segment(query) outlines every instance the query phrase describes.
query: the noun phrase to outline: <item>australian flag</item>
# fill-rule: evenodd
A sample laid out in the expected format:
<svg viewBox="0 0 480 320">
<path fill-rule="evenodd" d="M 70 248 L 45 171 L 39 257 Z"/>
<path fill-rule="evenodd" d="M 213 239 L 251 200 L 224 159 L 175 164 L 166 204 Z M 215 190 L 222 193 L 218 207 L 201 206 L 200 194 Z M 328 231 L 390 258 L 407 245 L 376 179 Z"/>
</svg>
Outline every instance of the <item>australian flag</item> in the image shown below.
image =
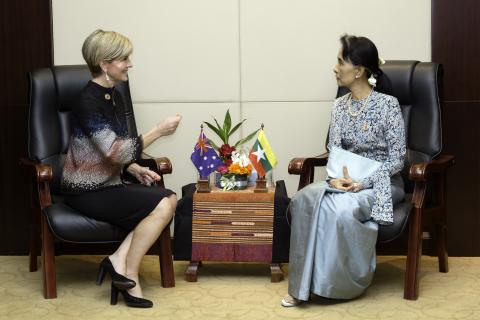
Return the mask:
<svg viewBox="0 0 480 320">
<path fill-rule="evenodd" d="M 212 172 L 216 170 L 219 166 L 223 165 L 223 163 L 216 152 L 213 148 L 208 142 L 208 140 L 205 135 L 202 131 L 196 144 L 194 150 L 191 155 L 191 159 L 198 171 L 201 179 L 207 179 L 208 175 Z"/>
</svg>

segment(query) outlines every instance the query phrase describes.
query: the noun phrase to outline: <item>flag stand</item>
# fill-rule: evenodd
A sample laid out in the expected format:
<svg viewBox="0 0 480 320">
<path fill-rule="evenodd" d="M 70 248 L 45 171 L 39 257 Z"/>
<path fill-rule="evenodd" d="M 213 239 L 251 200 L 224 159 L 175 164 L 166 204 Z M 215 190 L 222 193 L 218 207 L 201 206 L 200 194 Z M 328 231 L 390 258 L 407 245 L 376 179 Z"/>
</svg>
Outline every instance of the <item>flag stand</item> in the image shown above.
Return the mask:
<svg viewBox="0 0 480 320">
<path fill-rule="evenodd" d="M 201 179 L 199 178 L 197 182 L 197 192 L 200 193 L 210 193 L 211 191 L 210 184 L 208 179 Z"/>
<path fill-rule="evenodd" d="M 256 182 L 256 186 L 254 190 L 254 193 L 267 193 L 268 191 L 267 187 L 266 186 L 266 181 L 265 177 L 260 177 L 262 178 L 257 178 Z"/>
</svg>

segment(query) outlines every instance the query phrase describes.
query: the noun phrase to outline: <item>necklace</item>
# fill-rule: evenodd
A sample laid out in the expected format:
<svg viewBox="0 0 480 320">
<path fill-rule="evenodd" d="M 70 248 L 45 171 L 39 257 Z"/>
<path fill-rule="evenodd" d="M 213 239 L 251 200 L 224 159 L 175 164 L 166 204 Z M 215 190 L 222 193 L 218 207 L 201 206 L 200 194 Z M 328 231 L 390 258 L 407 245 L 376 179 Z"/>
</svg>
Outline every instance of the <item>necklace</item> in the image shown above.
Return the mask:
<svg viewBox="0 0 480 320">
<path fill-rule="evenodd" d="M 352 97 L 352 93 L 350 93 L 347 103 L 348 107 L 348 112 L 352 117 L 356 117 L 362 113 L 368 104 L 370 97 L 373 91 L 373 89 L 372 89 L 360 108 L 356 113 L 352 111 L 352 102 L 351 104 Z"/>
</svg>

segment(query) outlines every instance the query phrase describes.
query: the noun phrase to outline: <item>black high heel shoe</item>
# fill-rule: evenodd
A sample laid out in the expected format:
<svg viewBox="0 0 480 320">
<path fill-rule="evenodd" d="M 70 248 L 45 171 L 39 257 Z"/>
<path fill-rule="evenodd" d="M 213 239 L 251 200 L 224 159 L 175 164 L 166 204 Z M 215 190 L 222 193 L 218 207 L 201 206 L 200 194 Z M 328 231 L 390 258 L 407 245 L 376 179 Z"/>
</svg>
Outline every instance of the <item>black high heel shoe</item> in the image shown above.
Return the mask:
<svg viewBox="0 0 480 320">
<path fill-rule="evenodd" d="M 118 288 L 123 290 L 130 289 L 136 286 L 136 282 L 116 272 L 109 258 L 110 257 L 105 257 L 100 264 L 99 270 L 96 283 L 97 285 L 101 285 L 104 279 L 106 272 L 108 272 L 112 279 L 112 284 Z"/>
<path fill-rule="evenodd" d="M 153 302 L 149 300 L 142 298 L 137 297 L 130 295 L 126 290 L 122 290 L 118 289 L 112 282 L 111 289 L 111 299 L 110 304 L 112 305 L 116 305 L 118 300 L 118 296 L 119 292 L 123 295 L 124 300 L 127 306 L 131 307 L 142 308 L 150 308 L 153 306 Z"/>
</svg>

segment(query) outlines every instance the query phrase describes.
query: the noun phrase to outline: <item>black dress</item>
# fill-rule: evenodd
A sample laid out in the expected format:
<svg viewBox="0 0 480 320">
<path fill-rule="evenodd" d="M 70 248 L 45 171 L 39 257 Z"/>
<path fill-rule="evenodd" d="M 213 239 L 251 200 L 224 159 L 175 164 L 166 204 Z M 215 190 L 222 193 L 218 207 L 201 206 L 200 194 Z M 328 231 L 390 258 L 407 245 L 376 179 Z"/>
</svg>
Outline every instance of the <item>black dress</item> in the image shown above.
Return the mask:
<svg viewBox="0 0 480 320">
<path fill-rule="evenodd" d="M 122 170 L 139 158 L 143 147 L 141 137 L 129 137 L 123 100 L 119 93 L 113 88 L 106 88 L 90 81 L 83 90 L 79 103 L 72 108 L 72 134 L 62 174 L 62 191 L 65 195 L 67 205 L 87 216 L 114 224 L 126 230 L 130 231 L 156 207 L 163 198 L 175 194 L 171 190 L 156 186 L 150 187 L 139 184 L 125 184 L 122 178 Z"/>
</svg>

